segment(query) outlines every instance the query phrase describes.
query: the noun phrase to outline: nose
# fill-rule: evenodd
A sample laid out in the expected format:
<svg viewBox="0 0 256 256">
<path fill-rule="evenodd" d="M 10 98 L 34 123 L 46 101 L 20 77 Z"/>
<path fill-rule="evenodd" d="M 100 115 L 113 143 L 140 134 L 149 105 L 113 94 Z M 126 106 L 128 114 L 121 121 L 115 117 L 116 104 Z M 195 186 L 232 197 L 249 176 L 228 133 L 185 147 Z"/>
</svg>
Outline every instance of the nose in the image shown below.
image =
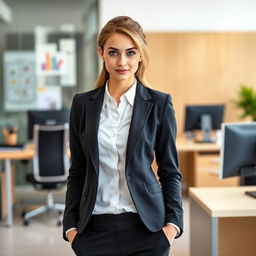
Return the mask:
<svg viewBox="0 0 256 256">
<path fill-rule="evenodd" d="M 125 66 L 127 61 L 127 58 L 125 54 L 121 54 L 119 55 L 118 64 L 120 66 Z"/>
</svg>

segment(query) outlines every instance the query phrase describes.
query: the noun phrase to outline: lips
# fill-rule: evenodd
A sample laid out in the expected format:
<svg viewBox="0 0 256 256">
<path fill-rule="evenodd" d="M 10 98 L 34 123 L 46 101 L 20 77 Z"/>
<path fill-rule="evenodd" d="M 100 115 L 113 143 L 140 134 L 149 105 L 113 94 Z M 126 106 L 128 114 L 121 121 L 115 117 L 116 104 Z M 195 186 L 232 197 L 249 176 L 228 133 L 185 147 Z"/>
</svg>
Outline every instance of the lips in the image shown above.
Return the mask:
<svg viewBox="0 0 256 256">
<path fill-rule="evenodd" d="M 122 69 L 117 69 L 116 72 L 118 72 L 120 74 L 126 74 L 124 73 L 128 72 L 128 70 Z"/>
</svg>

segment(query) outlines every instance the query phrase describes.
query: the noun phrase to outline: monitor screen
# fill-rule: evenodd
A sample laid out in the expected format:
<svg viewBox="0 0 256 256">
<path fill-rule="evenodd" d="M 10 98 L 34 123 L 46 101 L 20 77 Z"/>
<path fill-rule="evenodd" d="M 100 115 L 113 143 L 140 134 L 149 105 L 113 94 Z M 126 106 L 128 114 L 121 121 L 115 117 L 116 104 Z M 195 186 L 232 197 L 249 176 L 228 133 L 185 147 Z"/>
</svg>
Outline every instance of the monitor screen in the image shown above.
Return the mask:
<svg viewBox="0 0 256 256">
<path fill-rule="evenodd" d="M 28 138 L 29 140 L 33 139 L 33 128 L 35 124 L 42 125 L 62 125 L 65 123 L 69 123 L 69 110 L 67 109 L 62 109 L 60 110 L 31 110 L 27 112 L 28 118 Z"/>
<path fill-rule="evenodd" d="M 222 127 L 222 135 L 221 158 L 221 171 L 220 178 L 224 178 L 236 176 L 251 176 L 256 175 L 256 122 L 252 122 L 250 123 L 245 123 L 223 124 Z"/>
<path fill-rule="evenodd" d="M 223 117 L 225 105 L 221 104 L 222 105 L 187 105 L 185 108 L 185 124 L 184 128 L 185 132 L 189 132 L 188 131 L 192 132 L 196 130 L 202 130 L 203 134 L 203 140 L 199 142 L 214 142 L 211 138 L 211 131 L 221 129 L 221 125 L 223 121 Z"/>
</svg>

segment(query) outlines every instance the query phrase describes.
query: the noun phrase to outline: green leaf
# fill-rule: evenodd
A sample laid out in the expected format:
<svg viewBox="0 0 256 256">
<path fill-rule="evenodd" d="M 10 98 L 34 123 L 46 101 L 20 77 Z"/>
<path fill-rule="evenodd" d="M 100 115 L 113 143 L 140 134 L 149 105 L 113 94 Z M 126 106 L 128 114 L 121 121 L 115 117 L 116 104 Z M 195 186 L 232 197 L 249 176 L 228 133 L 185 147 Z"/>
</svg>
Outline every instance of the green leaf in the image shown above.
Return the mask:
<svg viewBox="0 0 256 256">
<path fill-rule="evenodd" d="M 243 111 L 241 118 L 250 117 L 254 120 L 256 120 L 256 92 L 254 88 L 245 84 L 241 84 L 238 93 L 238 98 L 235 102 L 236 107 L 242 109 Z"/>
</svg>

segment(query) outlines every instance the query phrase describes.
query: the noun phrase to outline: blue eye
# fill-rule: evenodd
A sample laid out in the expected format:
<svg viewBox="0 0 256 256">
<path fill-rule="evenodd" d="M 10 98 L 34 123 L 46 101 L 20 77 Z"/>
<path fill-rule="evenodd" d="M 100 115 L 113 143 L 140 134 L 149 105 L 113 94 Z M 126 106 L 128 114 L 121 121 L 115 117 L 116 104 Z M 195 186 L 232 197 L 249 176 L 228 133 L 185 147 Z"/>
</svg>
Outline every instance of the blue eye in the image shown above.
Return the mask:
<svg viewBox="0 0 256 256">
<path fill-rule="evenodd" d="M 128 51 L 127 54 L 127 56 L 132 56 L 136 54 L 136 52 L 134 51 Z"/>
<path fill-rule="evenodd" d="M 113 51 L 109 51 L 109 55 L 111 56 L 115 56 L 119 53 L 117 51 L 111 50 Z"/>
</svg>

